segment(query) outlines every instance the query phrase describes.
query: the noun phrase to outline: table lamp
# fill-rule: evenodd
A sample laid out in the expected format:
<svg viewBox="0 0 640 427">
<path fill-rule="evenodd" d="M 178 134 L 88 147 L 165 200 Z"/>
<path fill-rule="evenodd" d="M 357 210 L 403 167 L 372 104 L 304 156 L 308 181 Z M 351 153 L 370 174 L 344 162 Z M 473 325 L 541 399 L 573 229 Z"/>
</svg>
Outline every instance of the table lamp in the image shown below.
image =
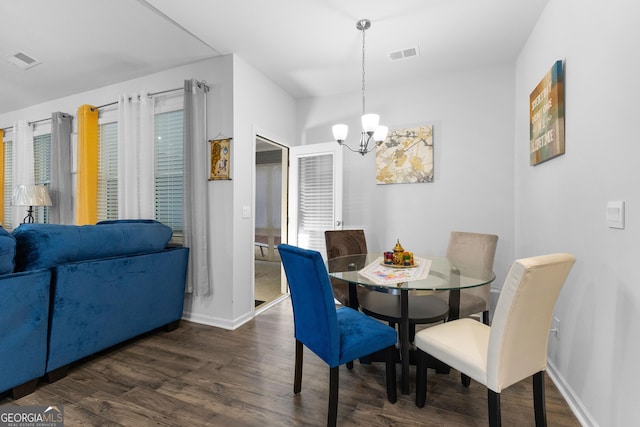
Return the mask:
<svg viewBox="0 0 640 427">
<path fill-rule="evenodd" d="M 12 204 L 15 206 L 28 206 L 27 215 L 23 220 L 23 223 L 34 223 L 33 208 L 35 206 L 51 206 L 52 204 L 47 187 L 43 185 L 17 185 L 14 191 L 12 199 Z"/>
</svg>

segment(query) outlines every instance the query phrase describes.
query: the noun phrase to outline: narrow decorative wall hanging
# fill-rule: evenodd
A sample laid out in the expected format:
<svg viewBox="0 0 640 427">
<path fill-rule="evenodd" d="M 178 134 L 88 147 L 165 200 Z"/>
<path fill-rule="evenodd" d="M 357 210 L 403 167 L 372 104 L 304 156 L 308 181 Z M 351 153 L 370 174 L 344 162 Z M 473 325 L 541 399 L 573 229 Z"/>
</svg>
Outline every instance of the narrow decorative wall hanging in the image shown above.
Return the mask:
<svg viewBox="0 0 640 427">
<path fill-rule="evenodd" d="M 390 130 L 385 140 L 376 144 L 376 184 L 407 183 L 426 183 L 433 182 L 434 177 L 433 152 L 433 139 L 432 126 L 423 126 L 412 128 Z"/>
<path fill-rule="evenodd" d="M 534 166 L 555 157 L 565 154 L 564 115 L 564 85 L 563 62 L 558 60 L 539 83 L 530 95 L 530 165 Z"/>
<path fill-rule="evenodd" d="M 230 175 L 231 157 L 230 148 L 231 138 L 225 138 L 223 139 L 215 139 L 209 140 L 210 144 L 210 175 L 209 180 L 230 180 Z"/>
</svg>

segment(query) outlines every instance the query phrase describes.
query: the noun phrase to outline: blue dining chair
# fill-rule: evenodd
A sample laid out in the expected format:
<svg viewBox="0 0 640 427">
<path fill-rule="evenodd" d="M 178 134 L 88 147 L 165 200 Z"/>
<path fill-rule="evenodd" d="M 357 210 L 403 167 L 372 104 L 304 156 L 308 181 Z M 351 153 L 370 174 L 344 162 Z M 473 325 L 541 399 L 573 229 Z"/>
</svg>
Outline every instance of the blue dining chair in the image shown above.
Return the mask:
<svg viewBox="0 0 640 427">
<path fill-rule="evenodd" d="M 349 307 L 336 307 L 327 269 L 319 252 L 300 248 L 285 244 L 279 244 L 278 249 L 289 285 L 293 310 L 296 345 L 295 358 L 294 393 L 298 394 L 301 390 L 302 374 L 303 344 L 330 366 L 330 387 L 327 426 L 336 426 L 338 396 L 339 366 L 364 356 L 381 351 L 386 351 L 386 383 L 388 400 L 392 403 L 397 401 L 395 358 L 395 347 L 398 335 L 394 329 Z"/>
</svg>

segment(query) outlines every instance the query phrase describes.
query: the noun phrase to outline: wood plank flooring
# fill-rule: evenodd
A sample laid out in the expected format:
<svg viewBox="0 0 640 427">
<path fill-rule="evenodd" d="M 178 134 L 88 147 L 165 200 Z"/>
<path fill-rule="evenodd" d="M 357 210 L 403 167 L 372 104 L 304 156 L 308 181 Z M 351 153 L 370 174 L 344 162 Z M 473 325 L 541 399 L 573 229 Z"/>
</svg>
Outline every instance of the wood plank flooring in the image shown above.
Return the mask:
<svg viewBox="0 0 640 427">
<path fill-rule="evenodd" d="M 42 381 L 34 393 L 15 401 L 0 395 L 0 405 L 64 405 L 65 426 L 326 426 L 329 368 L 312 353 L 305 349 L 302 391 L 298 396 L 293 394 L 294 343 L 291 305 L 288 299 L 262 313 L 257 318 L 234 331 L 225 330 L 183 321 L 176 331 L 152 333 L 74 364 L 67 377 L 50 384 Z M 473 381 L 469 388 L 462 387 L 458 372 L 440 376 L 429 370 L 427 403 L 423 409 L 415 406 L 415 368 L 411 368 L 411 395 L 398 394 L 398 403 L 390 404 L 385 397 L 384 364 L 361 365 L 356 362 L 352 371 L 340 367 L 338 424 L 344 426 L 487 426 L 486 389 Z M 502 416 L 504 426 L 534 426 L 531 380 L 526 380 L 513 386 L 502 393 Z M 551 380 L 546 378 L 547 417 L 550 426 L 580 426 Z"/>
</svg>

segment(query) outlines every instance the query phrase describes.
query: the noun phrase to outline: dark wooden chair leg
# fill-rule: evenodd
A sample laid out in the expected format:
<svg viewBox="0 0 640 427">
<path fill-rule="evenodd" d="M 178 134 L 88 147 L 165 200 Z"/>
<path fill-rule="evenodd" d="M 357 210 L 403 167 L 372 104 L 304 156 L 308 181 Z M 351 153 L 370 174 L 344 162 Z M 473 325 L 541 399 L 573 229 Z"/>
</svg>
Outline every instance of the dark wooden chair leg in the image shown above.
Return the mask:
<svg viewBox="0 0 640 427">
<path fill-rule="evenodd" d="M 337 423 L 338 396 L 339 371 L 339 367 L 337 366 L 330 369 L 330 392 L 328 409 L 327 426 L 330 427 L 335 427 Z"/>
<path fill-rule="evenodd" d="M 468 387 L 469 387 L 470 383 L 470 377 L 465 374 L 461 373 L 461 382 L 463 386 Z"/>
<path fill-rule="evenodd" d="M 500 393 L 497 393 L 487 388 L 488 392 L 488 407 L 489 423 L 490 427 L 501 427 L 501 420 L 500 397 Z"/>
<path fill-rule="evenodd" d="M 386 376 L 387 394 L 389 402 L 396 403 L 397 399 L 396 367 L 395 356 L 396 347 L 392 346 L 387 349 L 386 354 Z"/>
<path fill-rule="evenodd" d="M 302 372 L 303 356 L 303 345 L 300 341 L 296 340 L 295 357 L 295 362 L 294 385 L 294 394 L 300 393 L 301 389 Z"/>
<path fill-rule="evenodd" d="M 534 403 L 535 421 L 536 427 L 547 427 L 546 413 L 545 400 L 544 371 L 541 371 L 533 375 L 533 385 Z"/>
<path fill-rule="evenodd" d="M 11 397 L 13 400 L 17 400 L 34 392 L 38 383 L 39 379 L 40 378 L 36 378 L 18 386 L 12 388 L 11 393 Z"/>
<path fill-rule="evenodd" d="M 484 324 L 490 326 L 490 321 L 489 317 L 490 313 L 487 309 L 487 311 L 482 312 L 482 320 Z"/>
<path fill-rule="evenodd" d="M 409 328 L 409 342 L 412 343 L 415 341 L 416 329 L 416 324 L 414 323 L 410 323 Z"/>
<path fill-rule="evenodd" d="M 424 407 L 426 401 L 427 375 L 427 367 L 426 369 L 427 361 L 427 355 L 423 350 L 417 349 L 416 372 L 416 406 L 420 407 L 420 408 Z"/>
</svg>

